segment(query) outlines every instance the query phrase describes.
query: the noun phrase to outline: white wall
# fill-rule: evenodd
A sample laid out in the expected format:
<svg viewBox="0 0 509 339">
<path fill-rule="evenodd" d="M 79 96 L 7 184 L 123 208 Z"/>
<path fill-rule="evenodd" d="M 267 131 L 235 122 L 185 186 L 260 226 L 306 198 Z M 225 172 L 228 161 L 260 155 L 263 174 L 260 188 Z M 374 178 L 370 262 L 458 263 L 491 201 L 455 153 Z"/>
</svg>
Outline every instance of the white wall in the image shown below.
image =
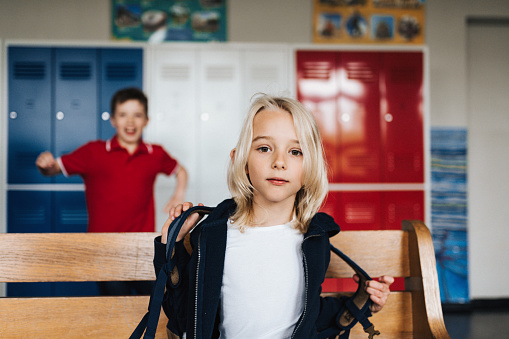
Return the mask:
<svg viewBox="0 0 509 339">
<path fill-rule="evenodd" d="M 467 100 L 467 34 L 466 21 L 468 17 L 502 17 L 509 18 L 509 0 L 446 0 L 427 0 L 426 5 L 426 41 L 429 49 L 430 71 L 430 126 L 454 126 L 469 127 Z M 51 40 L 89 40 L 106 42 L 110 40 L 111 2 L 104 0 L 15 0 L 0 0 L 0 39 Z M 228 0 L 228 37 L 231 42 L 265 42 L 312 43 L 312 0 L 260 0 L 254 1 Z M 472 268 L 475 272 L 485 272 L 481 275 L 471 277 L 475 285 L 486 277 L 498 277 L 497 269 L 489 265 L 482 269 Z M 485 243 L 475 243 L 475 247 L 490 248 L 489 238 Z M 472 299 L 487 295 L 482 290 L 471 294 Z M 469 230 L 478 231 L 483 226 L 470 223 Z M 0 120 L 0 131 L 4 132 L 6 118 Z M 502 295 L 494 297 L 509 297 L 509 290 Z M 5 70 L 2 70 L 2 80 L 5 84 Z M 500 230 L 509 229 L 506 225 L 502 225 Z M 508 237 L 507 231 L 501 237 Z M 509 189 L 506 183 L 502 188 Z M 471 242 L 481 241 L 472 238 Z M 4 229 L 5 225 L 0 225 L 0 229 Z M 4 211 L 0 210 L 0 214 L 5 215 Z"/>
</svg>

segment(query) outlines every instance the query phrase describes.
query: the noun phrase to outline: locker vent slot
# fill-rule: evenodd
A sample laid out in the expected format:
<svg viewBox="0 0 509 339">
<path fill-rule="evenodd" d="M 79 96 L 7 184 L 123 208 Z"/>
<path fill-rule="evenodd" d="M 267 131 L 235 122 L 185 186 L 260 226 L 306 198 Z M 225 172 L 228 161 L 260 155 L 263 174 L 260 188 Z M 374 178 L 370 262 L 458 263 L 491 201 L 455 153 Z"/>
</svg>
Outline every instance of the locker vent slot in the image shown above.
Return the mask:
<svg viewBox="0 0 509 339">
<path fill-rule="evenodd" d="M 46 74 L 46 68 L 44 62 L 15 62 L 14 65 L 14 79 L 31 80 L 37 80 L 44 79 Z"/>
<path fill-rule="evenodd" d="M 91 78 L 91 65 L 88 63 L 62 63 L 60 66 L 60 78 L 63 80 L 85 80 Z"/>
<path fill-rule="evenodd" d="M 136 72 L 137 68 L 135 63 L 110 63 L 106 65 L 106 79 L 110 81 L 115 81 L 136 80 Z"/>
<path fill-rule="evenodd" d="M 345 204 L 345 221 L 348 223 L 362 223 L 371 224 L 375 222 L 376 209 L 372 204 L 358 203 Z"/>
<path fill-rule="evenodd" d="M 374 155 L 364 154 L 354 154 L 352 155 L 348 155 L 347 158 L 347 168 L 356 169 L 358 169 L 373 170 L 377 168 L 378 161 Z"/>
<path fill-rule="evenodd" d="M 261 65 L 257 66 L 253 66 L 251 69 L 251 76 L 250 78 L 254 80 L 261 81 L 273 82 L 278 80 L 278 68 L 274 66 L 268 66 Z"/>
<path fill-rule="evenodd" d="M 169 65 L 164 65 L 161 70 L 161 74 L 163 79 L 170 80 L 179 80 L 177 81 L 188 80 L 190 77 L 190 73 L 191 71 L 189 66 L 187 65 L 176 65 L 167 64 Z"/>
<path fill-rule="evenodd" d="M 397 170 L 409 173 L 408 172 L 420 171 L 422 166 L 422 162 L 420 157 L 418 154 L 410 153 L 402 153 L 396 154 L 393 152 L 388 152 L 387 157 L 387 163 L 386 167 L 389 172 L 393 172 Z"/>
<path fill-rule="evenodd" d="M 42 208 L 24 209 L 16 209 L 13 211 L 14 223 L 16 225 L 36 225 L 45 224 L 47 219 L 46 213 L 45 209 L 41 207 Z"/>
<path fill-rule="evenodd" d="M 373 70 L 373 68 L 368 65 L 364 63 L 356 62 L 349 62 L 346 66 L 347 78 L 351 80 L 358 80 L 364 82 L 373 82 L 377 80 L 376 74 Z"/>
<path fill-rule="evenodd" d="M 232 80 L 234 79 L 235 71 L 233 67 L 229 66 L 210 66 L 206 68 L 206 76 L 207 80 L 219 81 Z"/>
<path fill-rule="evenodd" d="M 303 73 L 303 79 L 308 79 L 329 80 L 332 72 L 333 71 L 333 67 L 332 63 L 325 61 L 319 61 L 311 62 L 304 62 Z"/>
<path fill-rule="evenodd" d="M 61 225 L 87 225 L 88 223 L 88 215 L 86 210 L 80 209 L 62 209 L 60 213 L 60 221 Z"/>
<path fill-rule="evenodd" d="M 420 82 L 420 78 L 419 72 L 417 72 L 415 68 L 393 68 L 390 72 L 390 82 L 393 83 L 401 83 L 403 84 Z"/>
</svg>

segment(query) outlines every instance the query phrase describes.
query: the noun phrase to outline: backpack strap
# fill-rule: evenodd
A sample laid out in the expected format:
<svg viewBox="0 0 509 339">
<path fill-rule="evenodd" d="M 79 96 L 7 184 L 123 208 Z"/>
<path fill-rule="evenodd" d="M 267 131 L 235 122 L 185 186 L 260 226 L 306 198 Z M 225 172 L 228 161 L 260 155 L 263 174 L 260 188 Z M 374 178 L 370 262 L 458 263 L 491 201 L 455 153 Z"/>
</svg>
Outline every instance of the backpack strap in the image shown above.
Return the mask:
<svg viewBox="0 0 509 339">
<path fill-rule="evenodd" d="M 379 331 L 375 330 L 374 326 L 368 319 L 371 315 L 370 306 L 372 302 L 369 295 L 365 290 L 366 282 L 372 279 L 366 272 L 351 259 L 341 251 L 331 244 L 330 247 L 332 252 L 337 255 L 351 267 L 359 277 L 358 288 L 352 297 L 341 297 L 344 301 L 344 305 L 338 313 L 336 320 L 336 325 L 340 328 L 330 328 L 320 333 L 318 338 L 335 338 L 338 334 L 340 339 L 348 339 L 351 328 L 358 322 L 360 322 L 365 332 L 368 333 L 368 338 L 371 339 L 376 335 L 380 335 Z"/>
<path fill-rule="evenodd" d="M 166 245 L 166 258 L 165 263 L 158 274 L 156 282 L 151 295 L 147 312 L 131 335 L 129 339 L 139 339 L 143 336 L 144 339 L 154 339 L 159 320 L 161 308 L 163 301 L 166 284 L 175 265 L 175 262 L 171 256 L 175 247 L 176 239 L 186 219 L 193 213 L 209 214 L 213 209 L 212 207 L 202 206 L 194 206 L 185 211 L 178 217 L 173 220 L 169 227 Z"/>
</svg>

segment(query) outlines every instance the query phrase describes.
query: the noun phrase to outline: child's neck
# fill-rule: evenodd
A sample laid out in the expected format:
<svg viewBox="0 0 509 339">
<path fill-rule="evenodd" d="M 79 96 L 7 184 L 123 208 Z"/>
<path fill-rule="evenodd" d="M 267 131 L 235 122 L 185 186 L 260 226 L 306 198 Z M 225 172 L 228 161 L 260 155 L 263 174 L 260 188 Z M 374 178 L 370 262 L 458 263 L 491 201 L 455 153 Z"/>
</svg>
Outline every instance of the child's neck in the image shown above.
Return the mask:
<svg viewBox="0 0 509 339">
<path fill-rule="evenodd" d="M 139 141 L 135 143 L 127 143 L 117 138 L 118 141 L 120 146 L 126 149 L 131 156 L 136 150 L 137 149 L 140 142 L 141 141 Z"/>
<path fill-rule="evenodd" d="M 255 227 L 264 227 L 269 226 L 282 225 L 292 221 L 294 217 L 294 213 L 293 204 L 289 206 L 286 206 L 278 204 L 273 204 L 269 206 L 264 206 L 254 203 L 253 204 L 253 222 Z"/>
</svg>

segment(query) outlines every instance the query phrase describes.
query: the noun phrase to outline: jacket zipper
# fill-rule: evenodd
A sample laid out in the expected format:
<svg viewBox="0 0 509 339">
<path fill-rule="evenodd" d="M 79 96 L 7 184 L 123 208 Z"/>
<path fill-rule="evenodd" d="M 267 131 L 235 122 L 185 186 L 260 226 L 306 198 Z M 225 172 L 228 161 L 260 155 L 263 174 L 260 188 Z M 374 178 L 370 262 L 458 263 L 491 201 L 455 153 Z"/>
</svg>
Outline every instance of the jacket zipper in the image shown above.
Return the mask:
<svg viewBox="0 0 509 339">
<path fill-rule="evenodd" d="M 291 338 L 295 338 L 297 331 L 301 325 L 305 318 L 307 312 L 308 300 L 308 286 L 309 282 L 308 273 L 308 269 L 307 260 L 304 251 L 303 246 L 305 241 L 312 237 L 319 236 L 321 235 L 316 234 L 315 235 L 311 235 L 306 238 L 302 241 L 301 248 L 301 250 L 303 257 L 305 272 L 305 301 L 304 308 L 301 319 L 297 325 L 294 330 Z"/>
<path fill-rule="evenodd" d="M 198 281 L 200 264 L 201 254 L 200 250 L 201 240 L 201 234 L 200 232 L 198 240 L 197 257 L 196 279 L 195 286 L 195 310 L 194 331 L 194 338 L 196 339 L 197 337 L 197 326 L 198 306 Z"/>
</svg>

